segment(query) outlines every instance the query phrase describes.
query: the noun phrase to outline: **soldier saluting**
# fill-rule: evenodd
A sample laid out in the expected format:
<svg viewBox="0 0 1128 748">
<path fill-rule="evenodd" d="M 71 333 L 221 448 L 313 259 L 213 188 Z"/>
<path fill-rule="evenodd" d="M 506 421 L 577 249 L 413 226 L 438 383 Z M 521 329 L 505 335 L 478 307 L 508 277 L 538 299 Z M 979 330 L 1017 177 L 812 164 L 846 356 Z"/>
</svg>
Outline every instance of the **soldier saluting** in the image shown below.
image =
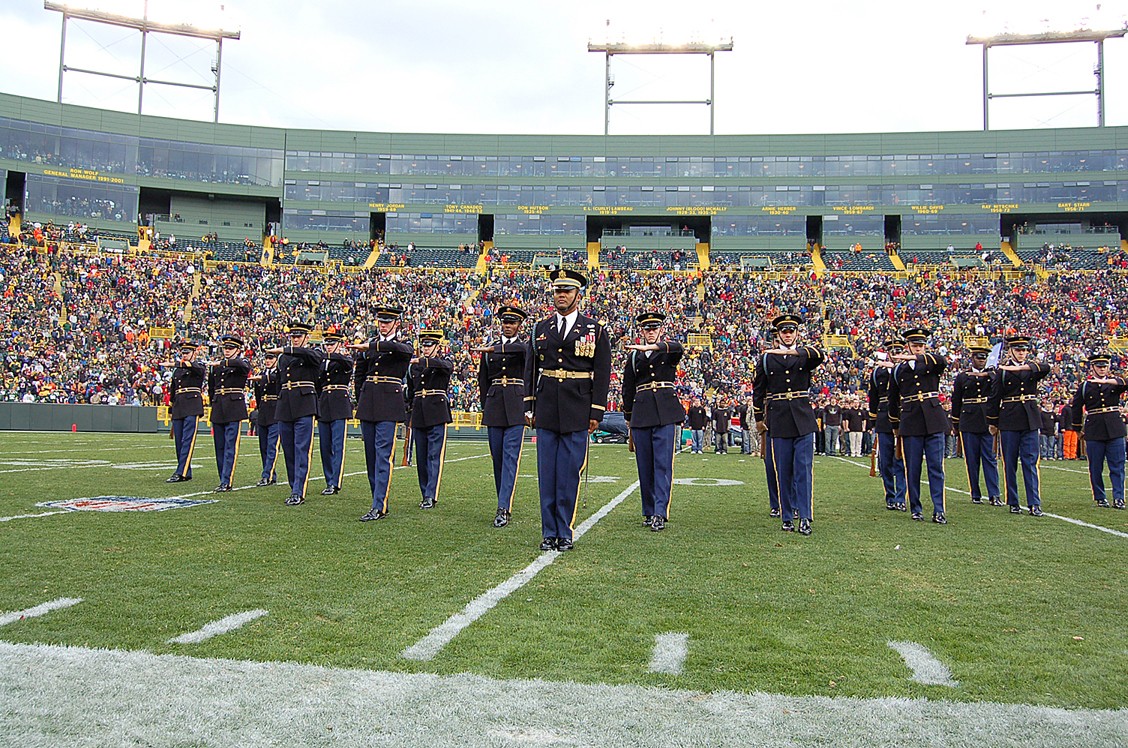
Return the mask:
<svg viewBox="0 0 1128 748">
<path fill-rule="evenodd" d="M 783 519 L 781 531 L 795 531 L 793 516 L 799 515 L 799 532 L 804 535 L 812 535 L 813 505 L 813 468 L 814 434 L 817 424 L 808 397 L 813 372 L 824 360 L 824 354 L 817 347 L 798 344 L 799 327 L 804 321 L 797 314 L 782 314 L 771 320 L 777 336 L 777 347 L 764 351 L 757 362 L 753 384 L 753 409 L 758 431 L 762 438 L 770 439 L 770 458 L 773 462 L 779 487 L 779 502 Z"/>
<path fill-rule="evenodd" d="M 988 417 L 988 405 L 993 382 L 993 372 L 986 368 L 990 350 L 982 346 L 970 346 L 971 365 L 968 369 L 957 374 L 953 383 L 951 402 L 952 421 L 959 431 L 962 439 L 972 503 L 979 504 L 983 502 L 979 479 L 981 466 L 987 490 L 989 503 L 993 506 L 1002 506 L 996 454 L 993 437 L 990 432 Z"/>
<path fill-rule="evenodd" d="M 1072 425 L 1085 439 L 1091 486 L 1096 504 L 1101 507 L 1109 507 L 1103 480 L 1103 464 L 1107 461 L 1113 496 L 1113 508 L 1125 510 L 1124 490 L 1125 486 L 1126 426 L 1120 410 L 1120 398 L 1128 388 L 1128 379 L 1110 376 L 1110 355 L 1098 352 L 1089 357 L 1092 375 L 1077 388 L 1072 403 Z"/>
<path fill-rule="evenodd" d="M 640 485 L 644 525 L 656 532 L 663 530 L 668 520 L 672 484 L 673 462 L 685 413 L 674 388 L 677 367 L 684 351 L 681 342 L 662 340 L 663 326 L 666 316 L 658 311 L 640 313 L 636 318 L 644 343 L 625 346 L 630 351 L 625 364 L 622 382 L 623 408 L 637 462 Z"/>
<path fill-rule="evenodd" d="M 444 337 L 442 330 L 420 330 L 420 355 L 412 359 L 409 370 L 407 399 L 411 404 L 411 423 L 416 449 L 417 470 L 422 496 L 420 508 L 431 509 L 436 506 L 441 480 L 448 424 L 452 421 L 448 390 L 453 370 L 452 360 L 441 355 L 440 344 Z"/>
<path fill-rule="evenodd" d="M 320 369 L 318 381 L 318 430 L 320 455 L 326 483 L 321 495 L 333 495 L 340 492 L 343 473 L 343 465 L 348 419 L 352 416 L 353 408 L 349 387 L 353 372 L 353 359 L 342 351 L 346 336 L 337 329 L 329 329 L 324 336 L 324 361 Z"/>
<path fill-rule="evenodd" d="M 244 343 L 241 337 L 229 334 L 221 337 L 223 358 L 211 366 L 208 379 L 209 394 L 211 401 L 211 419 L 219 479 L 219 484 L 214 492 L 229 492 L 236 464 L 242 422 L 248 416 L 245 395 L 246 384 L 252 368 L 250 363 L 242 354 Z"/>
<path fill-rule="evenodd" d="M 325 357 L 321 351 L 307 346 L 312 325 L 295 319 L 289 326 L 290 345 L 268 350 L 279 355 L 280 391 L 275 413 L 279 426 L 279 435 L 284 454 L 291 494 L 284 504 L 291 506 L 304 504 L 312 447 L 314 421 L 317 411 L 316 382 Z"/>
<path fill-rule="evenodd" d="M 198 350 L 196 343 L 182 342 L 180 346 L 180 356 L 172 375 L 170 386 L 170 404 L 171 426 L 177 458 L 177 468 L 166 484 L 192 480 L 191 460 L 198 428 L 198 419 L 204 415 L 203 392 L 207 375 L 207 366 L 194 360 Z M 164 362 L 168 367 L 172 362 Z"/>
<path fill-rule="evenodd" d="M 1023 335 L 1014 335 L 1006 339 L 1006 349 L 1012 363 L 1000 365 L 994 379 L 988 413 L 991 434 L 999 433 L 1004 463 L 1004 480 L 1007 503 L 1014 514 L 1021 513 L 1018 495 L 1017 476 L 1018 466 L 1021 462 L 1029 511 L 1032 516 L 1042 517 L 1038 468 L 1040 449 L 1039 439 L 1042 421 L 1039 405 L 1038 382 L 1050 373 L 1051 366 L 1030 360 L 1030 337 Z"/>
<path fill-rule="evenodd" d="M 868 397 L 868 418 L 875 424 L 876 442 L 876 467 L 884 486 L 886 510 L 906 511 L 906 484 L 904 459 L 898 453 L 894 431 L 890 418 L 888 397 L 891 368 L 883 365 L 876 365 L 869 378 Z M 879 361 L 888 361 L 888 357 L 904 353 L 904 344 L 899 340 L 892 338 L 884 341 Z"/>
<path fill-rule="evenodd" d="M 607 331 L 598 321 L 579 313 L 579 300 L 588 280 L 581 274 L 568 268 L 551 272 L 554 314 L 536 323 L 526 360 L 525 375 L 527 423 L 537 429 L 538 487 L 541 501 L 542 537 L 541 550 L 571 551 L 574 546 L 573 531 L 581 473 L 586 463 L 590 433 L 596 429 L 605 411 L 610 382 L 611 348 Z"/>
<path fill-rule="evenodd" d="M 494 345 L 477 348 L 481 354 L 477 376 L 482 410 L 482 422 L 487 428 L 497 499 L 497 509 L 493 523 L 494 527 L 504 527 L 509 523 L 519 467 L 525 427 L 524 409 L 525 390 L 523 377 L 529 342 L 519 336 L 520 326 L 529 315 L 519 307 L 506 305 L 499 308 L 496 314 L 501 326 L 501 335 Z"/>
<path fill-rule="evenodd" d="M 261 477 L 256 486 L 261 487 L 276 484 L 275 468 L 279 443 L 278 424 L 275 418 L 275 408 L 281 389 L 280 377 L 277 368 L 277 353 L 264 353 L 264 367 L 260 374 L 250 377 L 254 382 L 253 387 L 258 418 L 258 437 L 262 467 Z"/>
</svg>

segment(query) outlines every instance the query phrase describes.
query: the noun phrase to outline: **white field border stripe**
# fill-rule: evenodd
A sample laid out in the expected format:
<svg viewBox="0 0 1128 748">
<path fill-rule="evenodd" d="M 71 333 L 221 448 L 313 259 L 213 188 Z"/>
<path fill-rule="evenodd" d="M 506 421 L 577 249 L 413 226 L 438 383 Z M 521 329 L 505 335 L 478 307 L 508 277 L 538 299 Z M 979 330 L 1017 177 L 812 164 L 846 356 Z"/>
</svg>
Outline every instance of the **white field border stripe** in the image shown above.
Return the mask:
<svg viewBox="0 0 1128 748">
<path fill-rule="evenodd" d="M 8 625 L 14 622 L 28 618 L 38 617 L 55 610 L 70 607 L 82 602 L 82 598 L 60 598 L 20 611 L 16 611 L 0 615 L 0 626 Z"/>
<path fill-rule="evenodd" d="M 465 606 L 463 610 L 453 615 L 443 623 L 433 629 L 419 641 L 403 650 L 400 656 L 406 659 L 425 661 L 431 660 L 459 633 L 489 611 L 510 594 L 528 583 L 542 570 L 553 563 L 560 554 L 556 551 L 545 551 L 526 567 L 499 585 L 480 595 Z M 574 538 L 578 539 L 637 489 L 641 483 L 635 482 L 582 523 L 574 532 Z"/>
<path fill-rule="evenodd" d="M 688 645 L 689 635 L 685 633 L 663 633 L 655 635 L 655 643 L 648 670 L 652 673 L 660 673 L 674 675 L 681 675 L 683 668 L 688 652 Z"/>
<path fill-rule="evenodd" d="M 1043 461 L 1039 461 L 1039 469 L 1048 469 L 1081 475 L 1088 477 L 1088 470 L 1080 470 L 1054 465 L 1047 464 Z"/>
<path fill-rule="evenodd" d="M 22 459 L 19 455 L 44 454 L 83 453 L 100 452 L 133 451 L 149 449 L 168 449 L 168 445 L 158 445 L 136 446 L 123 445 L 119 447 L 90 448 L 82 449 L 77 448 L 73 449 L 56 449 L 34 450 L 5 449 L 4 453 L 6 457 L 13 457 L 16 459 Z"/>
<path fill-rule="evenodd" d="M 1116 536 L 1128 539 L 1128 533 L 1126 533 L 1109 528 L 1088 523 L 1083 521 L 1049 512 L 1044 512 L 1044 516 L 1061 520 L 1069 523 L 1099 531 Z M 824 456 L 851 464 L 860 467 L 868 467 L 867 464 L 836 456 Z M 946 485 L 945 488 L 951 491 L 970 496 L 970 492 L 961 489 Z M 926 478 L 922 476 L 921 485 L 926 485 Z"/>
<path fill-rule="evenodd" d="M 210 622 L 197 631 L 186 633 L 168 640 L 169 644 L 195 644 L 239 628 L 256 619 L 268 615 L 268 611 L 261 609 L 255 609 L 230 615 L 216 621 Z"/>
<path fill-rule="evenodd" d="M 950 687 L 955 687 L 959 685 L 958 681 L 953 680 L 949 669 L 941 662 L 926 648 L 918 643 L 906 641 L 889 641 L 888 646 L 899 653 L 907 666 L 913 671 L 912 680 L 925 685 L 936 685 Z"/>
<path fill-rule="evenodd" d="M 0 517 L 0 522 L 6 522 L 19 519 L 44 517 L 57 514 L 66 514 L 70 512 L 67 510 L 59 510 L 33 514 L 16 515 L 14 516 Z"/>
</svg>

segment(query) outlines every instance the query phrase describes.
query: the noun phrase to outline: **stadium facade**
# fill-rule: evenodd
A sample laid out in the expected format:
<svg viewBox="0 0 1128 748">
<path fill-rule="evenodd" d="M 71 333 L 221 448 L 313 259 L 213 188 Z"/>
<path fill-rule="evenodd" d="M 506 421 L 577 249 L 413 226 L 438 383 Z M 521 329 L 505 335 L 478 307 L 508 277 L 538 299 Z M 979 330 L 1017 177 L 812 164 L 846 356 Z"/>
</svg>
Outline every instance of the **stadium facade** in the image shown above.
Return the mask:
<svg viewBox="0 0 1128 748">
<path fill-rule="evenodd" d="M 486 241 L 507 250 L 581 249 L 597 243 L 635 248 L 676 248 L 689 240 L 717 251 L 801 251 L 809 241 L 837 250 L 860 243 L 867 251 L 895 241 L 906 251 L 998 246 L 1001 238 L 1021 248 L 1020 233 L 1102 234 L 1090 243 L 1117 245 L 1128 232 L 1128 127 L 956 132 L 792 135 L 641 136 L 411 134 L 263 128 L 133 115 L 0 94 L 0 171 L 7 201 L 31 221 L 79 222 L 129 233 L 139 220 L 188 238 L 214 232 L 222 241 L 260 240 L 271 229 L 295 242 L 323 241 L 330 245 L 382 236 L 387 242 L 441 248 Z M 1026 240 L 1041 246 L 1043 236 Z"/>
</svg>

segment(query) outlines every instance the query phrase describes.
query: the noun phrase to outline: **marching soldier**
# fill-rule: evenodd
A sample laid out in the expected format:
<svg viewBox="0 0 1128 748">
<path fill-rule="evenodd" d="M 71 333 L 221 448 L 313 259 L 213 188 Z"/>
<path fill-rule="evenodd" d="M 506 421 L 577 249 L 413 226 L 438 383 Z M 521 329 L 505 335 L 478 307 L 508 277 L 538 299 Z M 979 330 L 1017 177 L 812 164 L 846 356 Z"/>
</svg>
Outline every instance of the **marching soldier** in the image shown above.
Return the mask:
<svg viewBox="0 0 1128 748">
<path fill-rule="evenodd" d="M 525 375 L 527 423 L 537 429 L 538 485 L 541 503 L 542 537 L 541 550 L 571 551 L 574 546 L 573 526 L 577 505 L 580 476 L 586 464 L 590 433 L 596 429 L 604 414 L 610 385 L 611 351 L 609 336 L 603 325 L 579 312 L 579 300 L 587 279 L 581 274 L 568 268 L 551 272 L 554 314 L 536 323 L 526 360 Z"/>
<path fill-rule="evenodd" d="M 1094 498 L 1098 506 L 1108 508 L 1109 504 L 1103 480 L 1103 465 L 1107 460 L 1113 495 L 1113 508 L 1125 510 L 1125 483 L 1126 425 L 1120 410 L 1120 398 L 1128 388 L 1128 379 L 1109 376 L 1110 358 L 1108 354 L 1098 353 L 1090 356 L 1091 377 L 1079 386 L 1072 401 L 1073 427 L 1080 431 L 1086 442 L 1090 480 Z M 1082 420 L 1082 407 L 1085 412 Z"/>
<path fill-rule="evenodd" d="M 1018 496 L 1017 475 L 1018 466 L 1021 462 L 1029 511 L 1032 516 L 1041 516 L 1038 464 L 1039 458 L 1039 438 L 1042 421 L 1039 407 L 1038 382 L 1051 372 L 1049 365 L 1027 360 L 1030 353 L 1030 339 L 1022 334 L 1006 338 L 1006 351 L 1013 363 L 1000 365 L 994 379 L 988 414 L 989 427 L 992 435 L 999 433 L 1004 462 L 1004 481 L 1007 503 L 1014 514 L 1021 513 Z"/>
<path fill-rule="evenodd" d="M 275 416 L 276 405 L 281 389 L 280 377 L 277 368 L 277 354 L 267 352 L 264 357 L 265 365 L 261 373 L 251 378 L 254 382 L 253 386 L 258 416 L 258 438 L 263 470 L 257 486 L 261 487 L 276 484 L 275 466 L 279 444 L 279 428 Z"/>
<path fill-rule="evenodd" d="M 920 485 L 923 461 L 927 466 L 929 488 L 933 511 L 932 521 L 942 525 L 947 524 L 946 515 L 944 475 L 944 454 L 950 421 L 939 399 L 940 378 L 947 366 L 946 357 L 928 351 L 927 342 L 931 332 L 924 328 L 911 328 L 902 334 L 909 352 L 893 355 L 892 360 L 900 362 L 892 366 L 889 388 L 889 418 L 895 438 L 901 439 L 911 516 L 912 520 L 923 521 Z"/>
<path fill-rule="evenodd" d="M 436 506 L 441 480 L 448 424 L 452 421 L 448 390 L 454 364 L 450 359 L 441 355 L 440 346 L 443 336 L 442 330 L 420 330 L 420 356 L 411 360 L 408 378 L 408 400 L 411 404 L 411 423 L 416 449 L 417 470 L 422 497 L 420 508 L 431 509 Z"/>
<path fill-rule="evenodd" d="M 992 372 L 986 368 L 990 348 L 978 346 L 971 346 L 971 368 L 957 374 L 954 380 L 951 401 L 953 425 L 958 429 L 963 442 L 963 449 L 972 503 L 983 504 L 979 478 L 981 466 L 986 485 L 989 503 L 993 506 L 1002 506 L 994 439 L 989 430 L 988 407 L 993 380 Z"/>
<path fill-rule="evenodd" d="M 501 327 L 501 337 L 494 345 L 478 349 L 481 354 L 478 372 L 478 381 L 482 411 L 482 422 L 487 428 L 497 499 L 497 509 L 493 523 L 494 527 L 503 527 L 509 524 L 518 473 L 525 428 L 524 411 L 524 371 L 529 342 L 519 337 L 520 326 L 529 315 L 516 306 L 501 306 L 496 313 Z"/>
<path fill-rule="evenodd" d="M 343 473 L 343 464 L 347 431 L 347 420 L 352 416 L 353 408 L 348 387 L 353 375 L 353 359 L 341 352 L 346 336 L 338 330 L 333 329 L 326 332 L 324 339 L 324 362 L 320 369 L 318 384 L 319 396 L 317 405 L 319 448 L 326 484 L 321 495 L 333 495 L 340 492 Z"/>
<path fill-rule="evenodd" d="M 304 504 L 312 449 L 314 422 L 317 411 L 316 381 L 324 361 L 324 354 L 318 349 L 307 347 L 312 326 L 296 319 L 289 326 L 290 345 L 269 350 L 280 355 L 279 366 L 281 391 L 276 406 L 275 416 L 279 426 L 279 435 L 284 454 L 291 494 L 285 502 L 289 507 Z"/>
<path fill-rule="evenodd" d="M 793 516 L 799 514 L 799 532 L 804 535 L 812 535 L 813 505 L 813 457 L 816 422 L 808 397 L 813 370 L 824 362 L 823 352 L 813 346 L 798 344 L 799 327 L 804 321 L 796 314 L 782 314 L 771 320 L 778 339 L 775 348 L 764 351 L 757 362 L 753 384 L 753 409 L 757 430 L 762 438 L 770 439 L 770 455 L 776 475 L 783 531 L 795 531 Z"/>
<path fill-rule="evenodd" d="M 411 344 L 397 340 L 400 318 L 403 312 L 401 308 L 386 305 L 375 308 L 377 320 L 377 335 L 366 343 L 348 347 L 363 352 L 363 366 L 358 362 L 354 376 L 359 390 L 356 415 L 360 422 L 365 450 L 367 471 L 373 494 L 371 509 L 359 519 L 364 522 L 382 519 L 387 515 L 397 424 L 405 422 L 404 379 L 414 352 Z"/>
<path fill-rule="evenodd" d="M 643 343 L 625 346 L 631 352 L 626 361 L 622 381 L 622 399 L 624 413 L 637 463 L 640 485 L 644 525 L 656 532 L 664 530 L 669 515 L 668 511 L 672 486 L 673 460 L 686 414 L 675 392 L 675 380 L 678 364 L 684 352 L 680 342 L 663 340 L 663 324 L 667 315 L 657 312 L 645 312 L 635 318 L 642 332 Z"/>
<path fill-rule="evenodd" d="M 251 363 L 241 355 L 244 344 L 240 337 L 228 334 L 221 337 L 223 359 L 210 368 L 208 382 L 211 405 L 211 419 L 217 464 L 220 482 L 214 492 L 218 493 L 232 491 L 231 484 L 237 460 L 242 423 L 247 417 L 245 390 L 248 377 L 251 371 Z"/>
<path fill-rule="evenodd" d="M 198 349 L 196 344 L 185 342 L 180 345 L 180 358 L 173 372 L 170 387 L 170 404 L 171 425 L 178 464 L 176 470 L 166 483 L 173 483 L 192 480 L 191 460 L 198 428 L 198 419 L 204 415 L 203 394 L 207 372 L 205 365 L 194 360 Z"/>
<path fill-rule="evenodd" d="M 868 418 L 873 423 L 876 436 L 876 466 L 883 483 L 887 510 L 906 511 L 906 488 L 905 463 L 902 455 L 898 454 L 893 426 L 890 420 L 888 396 L 892 368 L 878 364 L 870 375 L 868 391 Z M 883 342 L 884 356 L 880 361 L 888 361 L 888 357 L 904 353 L 904 343 L 895 339 L 888 339 Z"/>
</svg>

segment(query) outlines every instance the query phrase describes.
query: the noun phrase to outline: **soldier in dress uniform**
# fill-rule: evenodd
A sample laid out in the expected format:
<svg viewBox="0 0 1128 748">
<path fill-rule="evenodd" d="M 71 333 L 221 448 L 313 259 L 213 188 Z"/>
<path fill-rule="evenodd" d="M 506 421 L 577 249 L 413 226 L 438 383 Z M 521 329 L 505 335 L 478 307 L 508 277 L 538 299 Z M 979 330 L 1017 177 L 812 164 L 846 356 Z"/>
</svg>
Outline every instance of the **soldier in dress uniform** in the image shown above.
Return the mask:
<svg viewBox="0 0 1128 748">
<path fill-rule="evenodd" d="M 317 411 L 316 383 L 324 361 L 324 354 L 319 350 L 307 346 L 312 326 L 299 320 L 294 320 L 289 327 L 290 345 L 270 350 L 280 355 L 279 366 L 281 391 L 276 406 L 275 416 L 279 426 L 279 435 L 284 454 L 291 494 L 285 503 L 289 506 L 304 504 L 313 444 L 314 421 Z"/>
<path fill-rule="evenodd" d="M 1113 508 L 1125 510 L 1125 485 L 1126 425 L 1120 410 L 1121 397 L 1128 388 L 1128 379 L 1110 376 L 1110 355 L 1097 352 L 1089 357 L 1091 376 L 1077 388 L 1072 402 L 1073 426 L 1080 431 L 1086 442 L 1090 480 L 1094 498 L 1098 506 L 1108 508 L 1109 504 L 1103 480 L 1103 464 L 1107 461 L 1112 486 Z M 1082 407 L 1085 411 L 1082 419 Z"/>
<path fill-rule="evenodd" d="M 421 330 L 419 334 L 420 355 L 412 359 L 409 367 L 407 400 L 411 403 L 411 424 L 416 450 L 417 470 L 422 497 L 420 508 L 431 509 L 436 506 L 440 487 L 448 424 L 452 422 L 448 391 L 454 363 L 441 354 L 442 330 Z"/>
<path fill-rule="evenodd" d="M 883 483 L 887 510 L 906 511 L 906 482 L 904 458 L 897 451 L 893 425 L 890 421 L 888 395 L 892 368 L 876 365 L 869 378 L 868 395 L 868 417 L 876 432 L 876 466 Z M 891 337 L 883 342 L 880 361 L 888 361 L 890 357 L 904 352 L 904 343 Z"/>
<path fill-rule="evenodd" d="M 952 424 L 958 429 L 963 442 L 963 449 L 972 503 L 983 504 L 983 497 L 979 479 L 981 466 L 989 502 L 992 506 L 1002 506 L 994 438 L 990 432 L 988 417 L 988 405 L 993 382 L 993 372 L 986 367 L 990 349 L 982 346 L 970 346 L 971 364 L 969 369 L 958 373 L 954 380 L 951 401 Z"/>
<path fill-rule="evenodd" d="M 319 396 L 317 404 L 319 448 L 326 484 L 321 495 L 333 495 L 340 492 L 343 473 L 343 464 L 347 431 L 347 421 L 353 415 L 353 404 L 350 396 L 349 385 L 353 375 L 353 359 L 342 351 L 346 336 L 338 330 L 332 328 L 326 332 L 324 339 L 324 350 L 325 358 L 319 372 L 318 385 Z"/>
<path fill-rule="evenodd" d="M 387 516 L 397 425 L 407 420 L 404 393 L 404 380 L 414 352 L 412 345 L 397 339 L 402 308 L 384 305 L 376 307 L 377 335 L 365 343 L 348 347 L 363 352 L 363 367 L 359 361 L 354 375 L 359 389 L 356 414 L 360 422 L 365 451 L 368 476 L 373 495 L 371 509 L 359 519 L 364 522 L 382 519 Z"/>
<path fill-rule="evenodd" d="M 608 332 L 597 320 L 579 313 L 579 300 L 588 280 L 581 274 L 568 268 L 550 273 L 555 313 L 535 324 L 526 361 L 525 375 L 527 424 L 536 428 L 537 440 L 538 485 L 541 505 L 542 531 L 541 550 L 571 551 L 573 547 L 573 526 L 577 505 L 580 477 L 586 464 L 590 433 L 596 429 L 604 414 L 610 385 L 611 349 Z"/>
<path fill-rule="evenodd" d="M 276 484 L 275 466 L 279 444 L 279 430 L 275 415 L 276 406 L 281 388 L 280 377 L 277 367 L 277 354 L 267 352 L 264 357 L 264 367 L 261 373 L 250 378 L 255 382 L 253 386 L 258 416 L 258 438 L 263 470 L 257 486 L 261 487 Z"/>
<path fill-rule="evenodd" d="M 191 460 L 198 428 L 198 419 L 204 415 L 203 392 L 207 375 L 207 366 L 194 360 L 199 347 L 194 343 L 185 342 L 180 345 L 180 358 L 173 372 L 170 387 L 170 405 L 171 425 L 177 458 L 177 468 L 170 478 L 166 479 L 166 484 L 192 480 Z"/>
<path fill-rule="evenodd" d="M 219 484 L 214 492 L 218 493 L 232 491 L 231 484 L 237 461 L 242 423 L 248 416 L 245 395 L 246 383 L 251 371 L 251 363 L 243 356 L 244 342 L 240 337 L 231 334 L 220 337 L 223 359 L 209 368 L 208 386 L 211 405 L 211 419 L 219 479 Z"/>
<path fill-rule="evenodd" d="M 1024 335 L 1016 335 L 1006 338 L 1006 351 L 1012 363 L 1000 365 L 994 379 L 988 411 L 988 421 L 992 435 L 999 432 L 1004 464 L 1004 483 L 1007 503 L 1011 513 L 1021 513 L 1018 496 L 1017 475 L 1018 466 L 1021 461 L 1029 511 L 1032 516 L 1042 516 L 1039 485 L 1039 440 L 1042 421 L 1039 407 L 1038 382 L 1050 373 L 1051 366 L 1027 359 L 1030 353 L 1030 338 Z"/>
<path fill-rule="evenodd" d="M 753 410 L 757 429 L 762 438 L 770 439 L 770 455 L 776 475 L 783 531 L 795 531 L 794 516 L 799 514 L 799 532 L 804 535 L 812 534 L 813 508 L 813 458 L 816 421 L 808 397 L 813 371 L 825 361 L 822 351 L 811 345 L 799 345 L 799 327 L 804 321 L 796 314 L 781 314 L 771 321 L 777 337 L 776 347 L 764 351 L 757 360 L 753 385 Z"/>
<path fill-rule="evenodd" d="M 947 366 L 946 357 L 928 351 L 929 329 L 912 327 L 902 333 L 909 352 L 892 355 L 892 362 L 884 362 L 891 371 L 889 386 L 889 418 L 895 437 L 901 439 L 911 516 L 914 521 L 923 521 L 923 508 L 920 495 L 922 460 L 927 466 L 928 480 L 933 511 L 932 521 L 942 525 L 947 524 L 944 479 L 944 455 L 947 435 L 951 427 L 948 416 L 939 399 L 940 378 Z"/>
<path fill-rule="evenodd" d="M 519 336 L 520 327 L 529 315 L 519 307 L 506 305 L 499 308 L 496 315 L 501 327 L 501 336 L 494 345 L 477 349 L 481 354 L 478 372 L 478 381 L 482 412 L 482 422 L 487 428 L 497 499 L 497 508 L 493 524 L 497 528 L 506 526 L 510 520 L 520 462 L 525 426 L 524 412 L 525 402 L 524 371 L 529 342 Z"/>
<path fill-rule="evenodd" d="M 651 310 L 638 315 L 636 321 L 641 330 L 643 343 L 625 346 L 631 353 L 627 356 L 622 379 L 622 404 L 631 442 L 637 460 L 644 524 L 656 532 L 664 529 L 669 516 L 674 454 L 677 450 L 682 423 L 687 416 L 676 394 L 675 381 L 678 364 L 684 352 L 682 343 L 663 339 L 663 325 L 667 315 Z"/>
</svg>

